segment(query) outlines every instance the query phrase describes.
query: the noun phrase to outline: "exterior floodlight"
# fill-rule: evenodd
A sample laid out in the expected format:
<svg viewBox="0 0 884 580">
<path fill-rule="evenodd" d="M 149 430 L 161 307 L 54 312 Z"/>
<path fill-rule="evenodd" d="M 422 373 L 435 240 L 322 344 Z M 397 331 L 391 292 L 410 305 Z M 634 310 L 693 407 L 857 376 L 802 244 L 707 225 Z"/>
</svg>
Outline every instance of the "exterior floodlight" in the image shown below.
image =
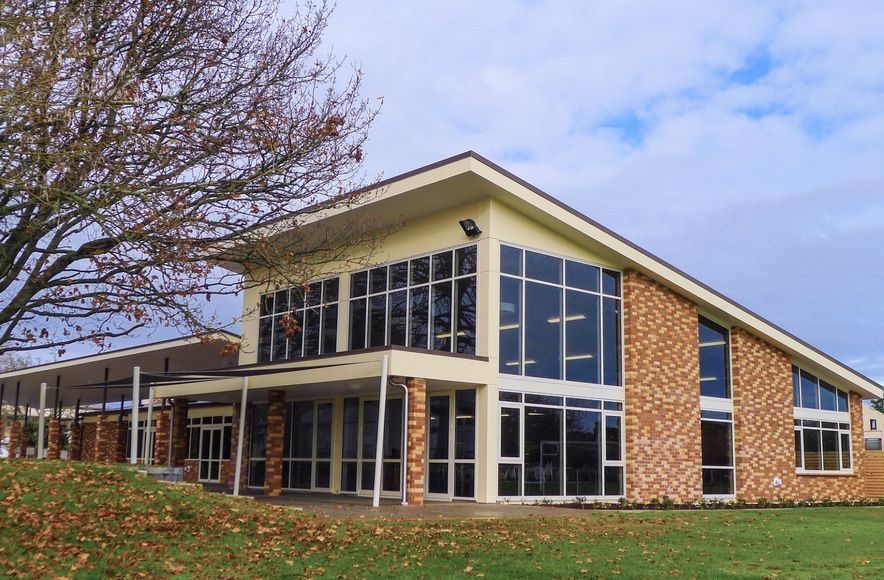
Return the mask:
<svg viewBox="0 0 884 580">
<path fill-rule="evenodd" d="M 470 238 L 474 238 L 482 234 L 482 232 L 473 219 L 464 219 L 459 222 L 465 234 Z"/>
</svg>

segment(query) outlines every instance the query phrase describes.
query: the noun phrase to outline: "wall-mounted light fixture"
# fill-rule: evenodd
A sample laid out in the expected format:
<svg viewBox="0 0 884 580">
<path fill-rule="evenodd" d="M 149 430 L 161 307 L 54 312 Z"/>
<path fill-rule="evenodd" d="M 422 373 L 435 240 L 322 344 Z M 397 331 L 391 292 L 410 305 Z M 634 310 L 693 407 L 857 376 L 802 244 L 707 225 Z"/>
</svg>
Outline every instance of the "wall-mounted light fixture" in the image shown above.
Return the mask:
<svg viewBox="0 0 884 580">
<path fill-rule="evenodd" d="M 459 222 L 465 234 L 470 238 L 474 238 L 482 234 L 481 230 L 473 219 L 464 219 Z"/>
</svg>

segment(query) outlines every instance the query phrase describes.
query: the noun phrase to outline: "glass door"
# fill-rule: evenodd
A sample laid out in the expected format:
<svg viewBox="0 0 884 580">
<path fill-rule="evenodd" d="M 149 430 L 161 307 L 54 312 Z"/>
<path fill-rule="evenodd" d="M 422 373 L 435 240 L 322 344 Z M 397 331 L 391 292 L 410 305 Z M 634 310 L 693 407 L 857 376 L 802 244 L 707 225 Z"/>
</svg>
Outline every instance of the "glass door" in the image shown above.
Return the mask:
<svg viewBox="0 0 884 580">
<path fill-rule="evenodd" d="M 476 391 L 472 389 L 463 389 L 450 393 L 433 395 L 429 397 L 426 494 L 429 499 L 449 500 L 454 499 L 475 499 L 475 451 L 476 429 Z"/>
<path fill-rule="evenodd" d="M 200 431 L 200 462 L 199 481 L 203 482 L 216 483 L 220 482 L 220 470 L 221 458 L 222 436 L 223 430 L 220 425 L 216 427 L 208 427 L 204 426 Z"/>
<path fill-rule="evenodd" d="M 326 490 L 330 489 L 331 469 L 333 402 L 297 401 L 288 404 L 285 419 L 285 432 L 283 470 L 283 488 L 298 490 Z"/>
</svg>

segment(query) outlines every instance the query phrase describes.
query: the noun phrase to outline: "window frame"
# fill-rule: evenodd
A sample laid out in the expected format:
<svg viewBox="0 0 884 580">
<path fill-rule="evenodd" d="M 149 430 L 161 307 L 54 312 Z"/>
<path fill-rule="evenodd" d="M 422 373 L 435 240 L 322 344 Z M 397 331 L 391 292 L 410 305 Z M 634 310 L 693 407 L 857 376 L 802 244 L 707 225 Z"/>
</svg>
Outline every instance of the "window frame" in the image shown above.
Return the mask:
<svg viewBox="0 0 884 580">
<path fill-rule="evenodd" d="M 480 273 L 480 248 L 478 242 L 469 242 L 382 263 L 348 273 L 350 283 L 349 287 L 346 312 L 348 317 L 346 342 L 348 350 L 358 350 L 371 347 L 370 303 L 372 298 L 384 296 L 384 346 L 391 346 L 391 294 L 403 292 L 405 296 L 406 307 L 405 320 L 405 346 L 433 351 L 458 353 L 457 326 L 460 308 L 456 300 L 458 282 L 472 278 L 474 282 L 476 316 L 472 349 L 471 355 L 477 352 L 479 332 Z M 433 292 L 435 285 L 447 282 L 451 291 L 450 300 L 449 324 L 450 328 L 450 346 L 447 350 L 433 348 L 434 333 L 433 329 L 434 315 Z M 427 289 L 427 341 L 425 346 L 412 346 L 412 291 L 420 289 Z M 365 304 L 365 327 L 363 331 L 363 346 L 353 348 L 352 304 L 359 302 Z M 456 251 L 474 247 L 476 256 L 475 271 L 467 274 L 457 274 Z M 433 269 L 433 256 L 450 252 L 452 259 L 451 275 L 445 278 L 435 279 Z M 407 264 L 407 282 L 403 287 L 391 288 L 391 267 L 403 263 Z M 426 282 L 414 283 L 413 278 L 412 262 L 425 258 L 429 260 L 428 278 Z M 380 268 L 386 269 L 385 290 L 372 291 L 370 283 L 371 272 Z M 353 296 L 353 277 L 364 273 L 366 277 L 366 291 Z"/>
<path fill-rule="evenodd" d="M 703 470 L 710 469 L 725 471 L 729 469 L 732 473 L 733 492 L 726 494 L 711 494 L 703 493 L 703 497 L 707 499 L 732 499 L 736 497 L 737 482 L 736 473 L 735 432 L 734 418 L 732 411 L 725 411 L 709 409 L 701 409 L 701 418 L 700 416 L 701 427 L 701 486 L 703 482 Z M 705 465 L 702 461 L 702 422 L 711 422 L 724 423 L 730 425 L 730 442 L 732 465 L 728 466 L 712 465 Z M 702 417 L 704 411 L 723 413 L 727 413 L 727 418 L 722 418 Z"/>
<path fill-rule="evenodd" d="M 520 274 L 505 273 L 501 266 L 498 273 L 500 277 L 519 281 L 519 321 L 516 326 L 518 330 L 519 356 L 516 373 L 506 373 L 501 371 L 501 367 L 504 363 L 501 356 L 498 366 L 498 374 L 503 378 L 519 378 L 531 380 L 619 388 L 623 387 L 625 365 L 623 315 L 623 273 L 620 269 L 583 259 L 576 258 L 508 242 L 501 241 L 498 248 L 498 254 L 502 254 L 504 246 L 521 251 Z M 525 331 L 526 325 L 526 286 L 528 282 L 555 288 L 561 291 L 559 307 L 561 317 L 559 370 L 560 378 L 548 378 L 529 375 L 525 373 L 526 349 Z M 567 372 L 568 325 L 567 316 L 567 294 L 572 291 L 598 297 L 598 382 L 591 382 L 569 379 Z M 605 381 L 605 327 L 604 320 L 606 299 L 615 299 L 619 306 L 618 310 L 616 343 L 618 352 L 615 358 L 617 366 L 617 382 L 611 385 Z M 560 260 L 561 264 L 562 281 L 558 283 L 527 277 L 526 269 L 527 251 Z M 598 290 L 588 290 L 568 284 L 567 269 L 568 262 L 594 267 L 599 270 L 599 283 Z M 604 292 L 604 279 L 605 271 L 617 274 L 617 286 L 615 295 Z M 500 333 L 503 329 L 498 321 L 497 340 L 500 341 Z M 498 295 L 498 310 L 501 302 Z"/>
<path fill-rule="evenodd" d="M 799 433 L 801 464 L 796 466 L 796 474 L 803 475 L 850 475 L 854 473 L 854 445 L 852 439 L 852 426 L 850 422 L 821 420 L 817 418 L 809 419 L 800 419 L 796 417 L 793 422 L 793 431 Z M 820 435 L 820 455 L 821 463 L 824 467 L 824 454 L 822 432 L 835 432 L 838 448 L 836 453 L 839 465 L 839 469 L 805 469 L 806 460 L 805 455 L 804 430 L 817 431 Z M 843 435 L 847 435 L 848 447 L 848 456 L 850 460 L 850 467 L 844 467 L 843 462 L 844 452 L 842 447 Z M 824 427 L 822 423 L 837 423 L 839 428 Z M 813 422 L 819 423 L 819 427 L 812 425 Z M 810 426 L 804 423 L 811 422 Z"/>
<path fill-rule="evenodd" d="M 706 315 L 700 314 L 698 317 L 698 326 L 697 330 L 698 342 L 698 365 L 701 359 L 701 353 L 704 346 L 715 346 L 719 343 L 707 343 L 699 342 L 700 328 L 700 324 L 705 325 L 715 330 L 722 331 L 725 336 L 725 380 L 726 396 L 720 397 L 713 395 L 703 395 L 702 390 L 703 377 L 699 376 L 699 385 L 701 397 L 712 399 L 733 401 L 732 343 L 731 328 L 720 323 Z"/>
<path fill-rule="evenodd" d="M 517 502 L 534 501 L 542 499 L 572 499 L 579 496 L 567 494 L 567 426 L 566 421 L 567 411 L 589 411 L 598 412 L 600 416 L 599 428 L 601 432 L 599 438 L 600 469 L 599 474 L 599 483 L 600 495 L 582 496 L 590 499 L 602 501 L 616 501 L 627 494 L 626 470 L 625 403 L 619 400 L 549 393 L 517 391 L 507 388 L 499 391 L 519 395 L 519 401 L 500 400 L 498 396 L 496 419 L 498 428 L 497 465 L 520 465 L 520 487 L 521 495 L 499 495 L 499 483 L 496 491 L 498 501 L 513 501 Z M 561 459 L 561 488 L 562 494 L 554 496 L 525 495 L 525 433 L 526 407 L 535 407 L 559 410 L 563 413 L 560 427 Z M 501 408 L 519 409 L 519 458 L 505 457 L 502 454 L 500 435 Z M 609 460 L 607 456 L 607 419 L 610 415 L 620 418 L 620 460 Z M 605 488 L 605 472 L 608 467 L 621 468 L 621 495 L 607 495 Z M 536 395 L 562 398 L 561 404 L 548 404 L 540 402 L 526 402 L 526 395 Z M 568 399 L 578 399 L 597 402 L 599 407 L 583 407 L 569 404 Z M 606 408 L 609 405 L 619 405 L 619 410 Z"/>
<path fill-rule="evenodd" d="M 339 341 L 338 324 L 340 320 L 343 300 L 341 296 L 341 275 L 335 275 L 308 282 L 306 286 L 320 284 L 320 298 L 317 304 L 309 305 L 305 294 L 300 307 L 292 308 L 291 299 L 293 290 L 302 287 L 295 285 L 266 292 L 259 293 L 257 354 L 259 363 L 267 363 L 285 360 L 295 360 L 309 356 L 317 356 L 337 352 Z M 278 328 L 278 324 L 274 323 L 274 318 L 286 314 L 301 315 L 300 332 L 300 354 L 291 354 L 291 338 L 285 337 L 285 355 L 281 357 L 274 357 Z M 305 355 L 306 339 L 305 315 L 308 310 L 316 311 L 320 314 L 318 341 L 318 354 Z M 261 332 L 261 322 L 270 319 L 269 357 L 263 361 L 261 347 L 262 337 Z M 276 312 L 275 295 L 280 292 L 286 292 L 288 300 L 288 310 Z M 326 301 L 326 284 L 332 281 L 337 281 L 338 288 L 336 301 Z M 333 351 L 327 351 L 325 347 L 323 330 L 333 330 L 335 337 L 335 346 Z M 269 295 L 274 295 L 273 310 L 267 314 L 260 314 L 264 298 Z M 326 329 L 327 307 L 336 306 L 335 324 L 330 329 Z"/>
</svg>

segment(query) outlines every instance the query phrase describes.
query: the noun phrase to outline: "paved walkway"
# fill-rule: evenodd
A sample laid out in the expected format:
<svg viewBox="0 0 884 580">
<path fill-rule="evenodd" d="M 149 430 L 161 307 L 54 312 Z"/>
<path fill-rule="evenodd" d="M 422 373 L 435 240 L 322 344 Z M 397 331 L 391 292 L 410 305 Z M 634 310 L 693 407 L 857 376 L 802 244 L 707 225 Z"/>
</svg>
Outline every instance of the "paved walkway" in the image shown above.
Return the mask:
<svg viewBox="0 0 884 580">
<path fill-rule="evenodd" d="M 285 492 L 279 497 L 268 497 L 258 493 L 253 494 L 254 500 L 289 507 L 338 519 L 428 520 L 451 519 L 490 519 L 524 517 L 550 517 L 587 515 L 590 511 L 533 505 L 505 504 L 484 504 L 472 502 L 427 502 L 422 506 L 402 506 L 399 500 L 382 499 L 379 508 L 372 508 L 370 498 L 357 496 L 314 493 Z M 219 486 L 204 486 L 212 491 L 227 492 Z"/>
</svg>

